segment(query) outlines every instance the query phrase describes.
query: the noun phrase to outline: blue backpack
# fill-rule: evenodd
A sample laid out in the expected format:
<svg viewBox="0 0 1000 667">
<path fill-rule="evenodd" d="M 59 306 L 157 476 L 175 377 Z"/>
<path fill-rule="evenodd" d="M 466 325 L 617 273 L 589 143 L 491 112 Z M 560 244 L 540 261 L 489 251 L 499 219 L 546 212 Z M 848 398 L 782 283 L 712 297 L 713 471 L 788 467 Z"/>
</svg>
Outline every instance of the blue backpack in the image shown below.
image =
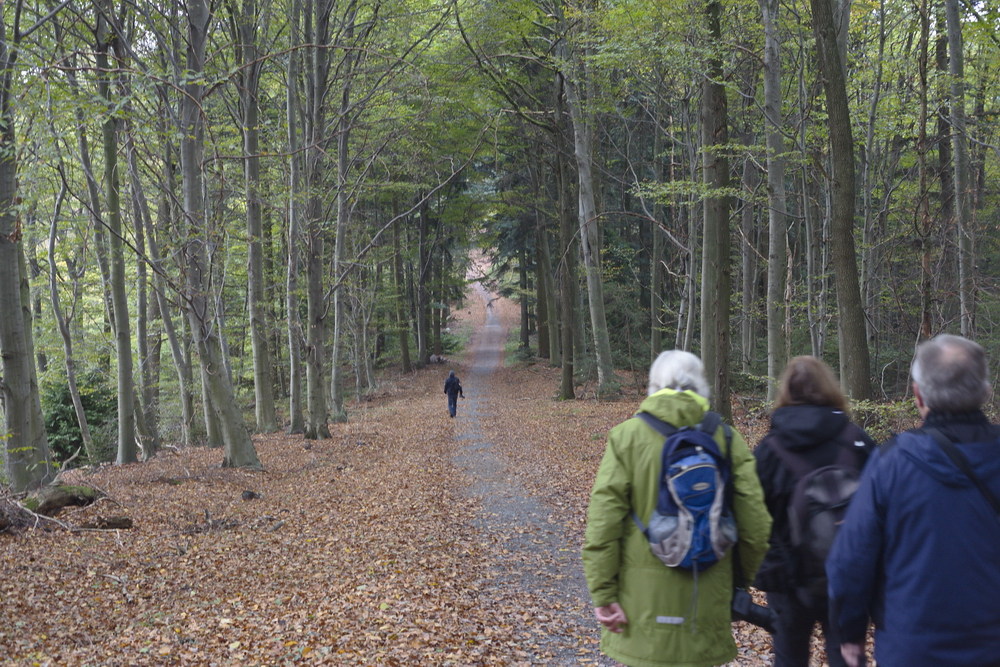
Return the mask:
<svg viewBox="0 0 1000 667">
<path fill-rule="evenodd" d="M 692 427 L 677 428 L 646 413 L 636 415 L 666 438 L 661 453 L 662 464 L 657 502 L 647 528 L 633 511 L 632 518 L 650 542 L 651 550 L 665 565 L 695 571 L 703 571 L 718 562 L 737 541 L 737 533 L 728 490 L 731 476 L 731 429 L 723 423 L 728 454 L 723 455 L 713 436 L 721 422 L 721 415 L 708 411 L 700 424 Z"/>
</svg>

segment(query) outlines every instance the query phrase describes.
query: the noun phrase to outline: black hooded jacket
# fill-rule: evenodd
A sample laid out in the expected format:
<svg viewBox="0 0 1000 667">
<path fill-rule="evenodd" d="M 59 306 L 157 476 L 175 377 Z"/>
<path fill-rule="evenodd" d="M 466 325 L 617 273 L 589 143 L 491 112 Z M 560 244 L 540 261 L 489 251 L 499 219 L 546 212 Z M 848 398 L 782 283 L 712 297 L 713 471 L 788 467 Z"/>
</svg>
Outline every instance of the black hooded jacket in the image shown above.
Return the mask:
<svg viewBox="0 0 1000 667">
<path fill-rule="evenodd" d="M 769 550 L 760 569 L 755 586 L 764 591 L 789 593 L 793 590 L 792 582 L 795 565 L 791 544 L 791 531 L 788 514 L 788 506 L 797 478 L 772 449 L 779 446 L 802 455 L 814 469 L 835 463 L 841 446 L 846 446 L 855 451 L 858 470 L 862 468 L 876 445 L 864 430 L 852 423 L 844 412 L 827 406 L 798 405 L 779 408 L 771 415 L 771 429 L 758 445 L 754 452 L 757 463 L 757 471 L 764 491 L 766 505 L 773 519 Z"/>
</svg>

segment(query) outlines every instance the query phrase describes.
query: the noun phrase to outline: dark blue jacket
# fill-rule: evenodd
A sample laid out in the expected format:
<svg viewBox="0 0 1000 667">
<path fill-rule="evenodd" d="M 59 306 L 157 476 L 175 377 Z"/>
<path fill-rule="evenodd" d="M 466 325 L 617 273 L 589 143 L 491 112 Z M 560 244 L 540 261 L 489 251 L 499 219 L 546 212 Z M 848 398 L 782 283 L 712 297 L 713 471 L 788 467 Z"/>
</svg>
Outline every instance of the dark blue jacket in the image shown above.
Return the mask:
<svg viewBox="0 0 1000 667">
<path fill-rule="evenodd" d="M 864 638 L 869 610 L 876 627 L 875 656 L 880 667 L 1000 667 L 1000 518 L 967 478 L 929 435 L 918 429 L 902 433 L 871 456 L 826 565 L 831 605 L 831 621 L 838 624 L 843 642 L 860 643 Z M 1000 428 L 989 423 L 981 411 L 959 414 L 930 413 L 923 426 L 936 428 L 956 442 L 984 483 L 1000 498 Z"/>
<path fill-rule="evenodd" d="M 462 395 L 463 389 L 458 377 L 456 376 L 449 376 L 446 380 L 444 387 L 444 393 L 448 394 L 451 397 Z"/>
</svg>

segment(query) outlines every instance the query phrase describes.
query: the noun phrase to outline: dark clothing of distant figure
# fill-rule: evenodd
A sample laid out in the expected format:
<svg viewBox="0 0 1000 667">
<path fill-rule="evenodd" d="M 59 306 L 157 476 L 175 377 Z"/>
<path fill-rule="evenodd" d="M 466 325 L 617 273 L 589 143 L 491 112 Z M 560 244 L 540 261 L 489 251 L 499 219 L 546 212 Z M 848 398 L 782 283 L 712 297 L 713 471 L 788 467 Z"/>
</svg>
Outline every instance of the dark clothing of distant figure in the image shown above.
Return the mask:
<svg viewBox="0 0 1000 667">
<path fill-rule="evenodd" d="M 446 381 L 444 387 L 444 392 L 448 397 L 448 409 L 451 417 L 455 418 L 457 410 L 457 400 L 460 395 L 464 399 L 463 389 L 458 377 L 451 371 L 449 376 Z"/>
<path fill-rule="evenodd" d="M 869 609 L 875 625 L 875 657 L 880 667 L 1000 667 L 1000 518 L 984 497 L 923 428 L 934 428 L 953 441 L 968 459 L 975 474 L 994 495 L 1000 497 L 1000 427 L 990 424 L 983 411 L 958 413 L 928 412 L 921 428 L 903 432 L 878 449 L 869 460 L 827 562 L 831 621 L 839 626 L 843 642 L 860 643 L 865 639 Z"/>
<path fill-rule="evenodd" d="M 768 605 L 778 614 L 779 622 L 773 639 L 774 667 L 808 667 L 810 660 L 810 641 L 815 623 L 821 623 L 826 646 L 827 661 L 830 667 L 844 667 L 845 663 L 840 650 L 840 637 L 834 625 L 828 622 L 828 598 L 806 599 L 798 594 L 796 583 L 799 560 L 792 541 L 788 507 L 798 479 L 774 450 L 779 447 L 804 457 L 814 469 L 834 464 L 843 448 L 848 448 L 854 455 L 855 466 L 861 471 L 876 444 L 865 431 L 851 422 L 843 411 L 831 407 L 811 405 L 788 405 L 774 410 L 771 419 L 771 428 L 754 452 L 767 507 L 773 519 L 769 548 L 754 585 L 767 592 Z"/>
</svg>

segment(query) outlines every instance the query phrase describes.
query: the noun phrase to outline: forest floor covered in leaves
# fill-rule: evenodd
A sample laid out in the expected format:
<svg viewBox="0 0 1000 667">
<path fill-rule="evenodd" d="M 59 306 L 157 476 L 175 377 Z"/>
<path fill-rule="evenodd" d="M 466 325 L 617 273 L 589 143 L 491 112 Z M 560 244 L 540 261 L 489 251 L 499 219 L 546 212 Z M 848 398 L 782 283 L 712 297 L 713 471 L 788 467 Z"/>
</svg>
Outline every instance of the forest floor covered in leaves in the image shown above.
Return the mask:
<svg viewBox="0 0 1000 667">
<path fill-rule="evenodd" d="M 69 527 L 109 516 L 128 515 L 136 526 L 129 531 L 27 529 L 0 536 L 0 660 L 11 665 L 614 665 L 598 651 L 599 632 L 587 599 L 579 559 L 590 489 L 609 428 L 633 414 L 644 392 L 625 375 L 621 399 L 597 403 L 582 386 L 580 400 L 557 402 L 558 370 L 540 363 L 503 364 L 501 345 L 519 315 L 512 303 L 488 302 L 480 289 L 455 316 L 472 335 L 465 352 L 448 365 L 432 366 L 405 376 L 387 370 L 376 396 L 349 407 L 350 423 L 331 426 L 333 438 L 316 442 L 277 433 L 254 438 L 265 473 L 222 469 L 220 449 L 165 450 L 149 462 L 70 473 L 71 482 L 92 485 L 108 495 L 92 507 L 66 509 L 58 519 Z M 736 624 L 741 665 L 769 665 L 767 633 Z M 448 369 L 455 369 L 466 388 L 457 419 L 449 419 L 442 387 Z M 737 427 L 746 433 L 762 427 L 737 418 Z M 243 500 L 245 490 L 261 497 Z"/>
</svg>

